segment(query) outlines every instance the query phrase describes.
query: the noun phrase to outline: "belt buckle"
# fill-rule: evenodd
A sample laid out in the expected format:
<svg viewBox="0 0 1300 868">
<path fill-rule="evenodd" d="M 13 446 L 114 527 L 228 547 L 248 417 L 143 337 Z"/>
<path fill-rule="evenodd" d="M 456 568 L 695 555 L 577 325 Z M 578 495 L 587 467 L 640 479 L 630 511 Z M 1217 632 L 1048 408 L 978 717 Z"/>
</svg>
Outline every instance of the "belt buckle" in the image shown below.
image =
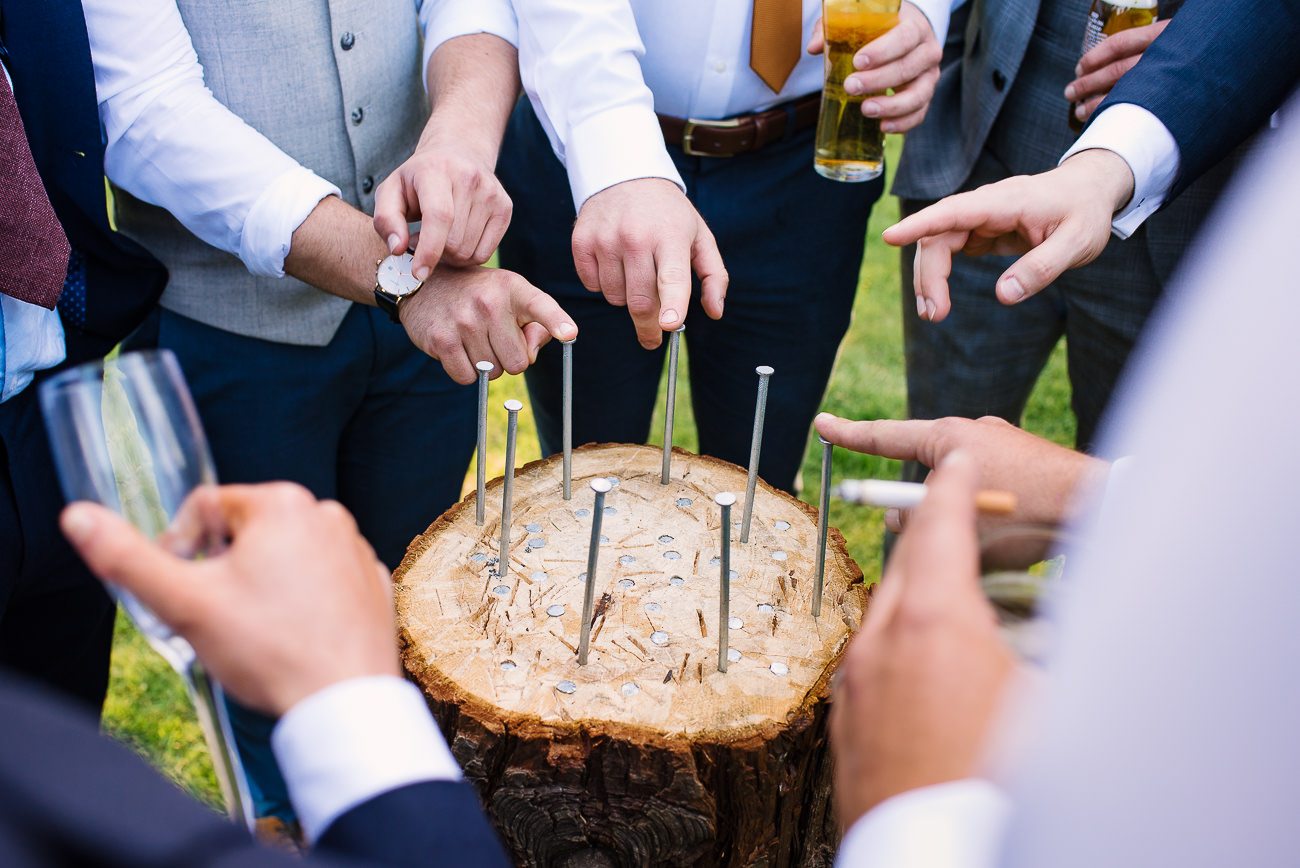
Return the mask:
<svg viewBox="0 0 1300 868">
<path fill-rule="evenodd" d="M 693 138 L 696 127 L 735 128 L 741 125 L 741 118 L 733 118 L 718 120 L 712 120 L 692 118 L 687 118 L 683 127 L 682 140 L 682 149 L 684 154 L 693 156 L 708 157 L 731 157 L 733 154 L 716 154 L 696 150 L 693 146 Z"/>
</svg>

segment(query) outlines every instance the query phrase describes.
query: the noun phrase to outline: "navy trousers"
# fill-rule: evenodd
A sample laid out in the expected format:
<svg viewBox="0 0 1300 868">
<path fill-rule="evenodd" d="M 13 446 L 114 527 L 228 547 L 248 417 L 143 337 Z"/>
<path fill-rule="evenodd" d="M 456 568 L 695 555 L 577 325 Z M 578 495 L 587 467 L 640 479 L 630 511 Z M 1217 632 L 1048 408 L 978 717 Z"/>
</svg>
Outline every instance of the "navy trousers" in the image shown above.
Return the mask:
<svg viewBox="0 0 1300 868">
<path fill-rule="evenodd" d="M 745 466 L 748 462 L 757 385 L 756 365 L 773 366 L 759 474 L 772 485 L 793 492 L 815 414 L 820 406 L 841 339 L 848 328 L 861 266 L 867 220 L 883 183 L 847 184 L 825 180 L 813 172 L 813 131 L 809 128 L 756 152 L 728 158 L 695 158 L 669 148 L 691 200 L 715 234 L 731 279 L 722 320 L 710 320 L 699 305 L 697 281 L 684 336 L 690 363 L 690 381 L 700 452 Z M 497 171 L 515 206 L 511 227 L 500 248 L 500 262 L 554 296 L 578 323 L 581 335 L 574 347 L 574 442 L 647 442 L 668 341 L 652 352 L 638 345 L 629 314 L 582 287 L 573 264 L 571 236 L 575 215 L 566 176 L 529 104 L 522 100 L 512 116 Z M 544 455 L 561 449 L 561 348 L 552 341 L 525 375 Z"/>
<path fill-rule="evenodd" d="M 56 688 L 76 701 L 97 719 L 107 690 L 115 604 L 64 538 L 58 527 L 58 516 L 64 504 L 37 399 L 38 380 L 0 406 L 0 664 Z"/>
<path fill-rule="evenodd" d="M 159 346 L 174 350 L 193 393 L 212 448 L 219 480 L 230 484 L 288 480 L 302 484 L 318 497 L 337 499 L 353 513 L 362 532 L 389 569 L 397 567 L 409 543 L 459 498 L 476 437 L 476 389 L 454 383 L 436 362 L 411 344 L 403 329 L 375 308 L 355 304 L 328 345 L 321 347 L 282 344 L 233 334 L 162 309 L 152 316 Z M 268 741 L 275 721 L 231 704 L 232 723 L 259 814 L 292 818 L 292 809 Z"/>
</svg>

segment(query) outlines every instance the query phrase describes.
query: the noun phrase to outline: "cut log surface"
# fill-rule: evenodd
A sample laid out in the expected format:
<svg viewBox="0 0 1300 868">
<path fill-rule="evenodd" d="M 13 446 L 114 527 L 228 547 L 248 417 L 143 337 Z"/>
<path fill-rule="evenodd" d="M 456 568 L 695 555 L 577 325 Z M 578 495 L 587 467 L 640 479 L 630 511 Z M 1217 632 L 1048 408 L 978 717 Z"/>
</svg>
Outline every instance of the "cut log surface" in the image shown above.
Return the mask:
<svg viewBox="0 0 1300 868">
<path fill-rule="evenodd" d="M 816 510 L 760 482 L 749 544 L 739 544 L 746 471 L 731 464 L 675 450 L 671 482 L 660 484 L 661 450 L 650 446 L 602 445 L 574 450 L 572 500 L 562 500 L 558 456 L 530 464 L 515 473 L 508 569 L 498 569 L 502 479 L 488 484 L 486 522 L 476 527 L 473 494 L 444 514 L 412 545 L 394 580 L 405 668 L 424 691 L 455 753 L 521 865 L 828 865 L 836 835 L 829 806 L 830 766 L 825 739 L 829 676 L 863 612 L 861 572 L 847 555 L 837 530 L 830 534 L 821 619 L 811 617 L 817 537 Z M 599 476 L 618 481 L 605 500 L 588 664 L 577 664 L 593 500 L 589 482 Z M 712 498 L 723 491 L 735 492 L 728 667 L 718 672 L 720 510 Z"/>
</svg>

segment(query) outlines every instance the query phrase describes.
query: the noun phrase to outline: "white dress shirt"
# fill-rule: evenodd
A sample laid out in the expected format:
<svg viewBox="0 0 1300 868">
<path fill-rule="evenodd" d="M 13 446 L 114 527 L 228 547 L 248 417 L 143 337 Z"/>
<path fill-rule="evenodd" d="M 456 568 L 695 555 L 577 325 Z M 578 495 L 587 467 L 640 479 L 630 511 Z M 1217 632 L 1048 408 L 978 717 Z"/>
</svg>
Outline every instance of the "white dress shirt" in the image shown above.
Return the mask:
<svg viewBox="0 0 1300 868">
<path fill-rule="evenodd" d="M 101 121 L 106 137 L 105 171 L 111 181 L 138 198 L 166 209 L 201 240 L 239 257 L 252 274 L 281 277 L 293 233 L 323 197 L 339 194 L 339 188 L 302 166 L 216 100 L 203 82 L 203 71 L 174 0 L 86 0 L 83 4 L 94 66 Z"/>
<path fill-rule="evenodd" d="M 566 166 L 576 208 L 597 192 L 622 181 L 650 177 L 666 178 L 685 189 L 665 147 L 654 112 L 681 118 L 721 119 L 757 111 L 820 90 L 823 80 L 823 59 L 804 53 L 780 92 L 775 94 L 748 66 L 753 0 L 512 0 L 518 27 L 508 25 L 510 0 L 439 0 L 440 10 L 425 37 L 434 44 L 459 35 L 488 31 L 518 45 L 522 83 L 558 157 Z M 951 0 L 913 0 L 930 21 L 941 44 L 946 36 Z M 805 0 L 801 44 L 806 44 L 821 13 L 820 0 Z"/>
<path fill-rule="evenodd" d="M 389 675 L 341 681 L 304 699 L 287 712 L 275 726 L 271 742 L 307 841 L 313 844 L 334 820 L 349 810 L 384 793 L 410 784 L 433 780 L 460 780 L 461 772 L 435 724 L 418 689 L 402 679 Z"/>
<path fill-rule="evenodd" d="M 1071 580 L 1060 600 L 1058 629 L 1031 737 L 1023 740 L 1005 786 L 1011 805 L 996 864 L 1020 868 L 1291 866 L 1300 852 L 1300 827 L 1293 816 L 1300 797 L 1300 684 L 1295 673 L 1300 656 L 1300 583 L 1297 579 L 1295 490 L 1300 487 L 1300 410 L 1287 391 L 1300 376 L 1300 353 L 1293 335 L 1300 308 L 1292 256 L 1294 207 L 1300 196 L 1300 122 L 1285 127 L 1242 172 L 1206 229 L 1214 243 L 1193 258 L 1148 331 L 1103 440 L 1107 452 L 1140 457 L 1124 475 L 1125 496 L 1108 500 L 1105 518 L 1073 553 Z M 899 866 L 929 844 L 901 838 L 898 830 L 925 828 L 930 816 L 945 826 L 961 826 L 960 808 L 935 787 L 877 806 L 849 832 L 895 848 L 840 853 L 840 866 Z M 928 868 L 983 867 L 983 853 L 953 853 Z M 971 787 L 964 794 L 974 823 L 998 797 Z"/>
<path fill-rule="evenodd" d="M 1119 238 L 1126 239 L 1152 214 L 1164 205 L 1181 166 L 1179 148 L 1173 136 L 1161 121 L 1149 111 L 1135 104 L 1121 103 L 1107 108 L 1090 125 L 1062 158 L 1061 162 L 1080 151 L 1099 148 L 1109 150 L 1121 156 L 1128 164 L 1134 176 L 1135 186 L 1132 198 L 1112 219 L 1112 232 Z"/>
</svg>

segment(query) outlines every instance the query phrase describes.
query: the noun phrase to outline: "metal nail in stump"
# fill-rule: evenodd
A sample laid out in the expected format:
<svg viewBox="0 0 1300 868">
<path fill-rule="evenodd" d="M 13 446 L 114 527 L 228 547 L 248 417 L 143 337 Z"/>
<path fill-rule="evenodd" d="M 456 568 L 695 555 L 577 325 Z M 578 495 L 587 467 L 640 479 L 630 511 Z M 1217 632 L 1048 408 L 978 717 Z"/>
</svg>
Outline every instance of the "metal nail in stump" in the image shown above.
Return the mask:
<svg viewBox="0 0 1300 868">
<path fill-rule="evenodd" d="M 562 349 L 562 433 L 563 463 L 563 498 L 566 502 L 572 498 L 572 393 L 573 348 L 576 339 L 561 341 Z"/>
<path fill-rule="evenodd" d="M 743 516 L 740 543 L 748 544 L 751 526 L 761 444 L 765 419 L 769 380 L 775 370 L 769 366 L 759 366 L 755 369 L 759 377 L 759 381 L 746 491 L 746 498 Z"/>
<path fill-rule="evenodd" d="M 502 503 L 502 517 L 500 547 L 498 566 L 498 576 L 505 577 L 508 572 L 508 565 L 513 482 L 515 466 L 518 414 L 524 405 L 516 399 L 510 399 L 504 402 L 504 406 L 508 413 L 508 428 Z"/>
<path fill-rule="evenodd" d="M 831 475 L 833 444 L 820 436 L 818 440 L 822 446 L 821 492 L 818 525 L 818 545 L 812 607 L 811 612 L 814 618 L 820 617 L 824 580 L 831 488 Z"/>
<path fill-rule="evenodd" d="M 590 485 L 595 494 L 592 512 L 592 526 L 587 568 L 578 657 L 578 665 L 587 665 L 591 628 L 593 618 L 594 596 L 602 519 L 606 494 L 611 490 L 612 485 L 607 477 L 597 477 L 591 481 Z"/>
<path fill-rule="evenodd" d="M 482 526 L 485 521 L 486 458 L 487 436 L 487 413 L 489 378 L 494 365 L 490 362 L 480 360 L 475 366 L 478 373 L 478 434 L 476 464 L 477 481 L 476 498 L 476 526 Z"/>
<path fill-rule="evenodd" d="M 715 496 L 715 501 L 721 508 L 720 586 L 719 607 L 719 626 L 718 671 L 726 673 L 728 664 L 730 580 L 731 516 L 731 508 L 736 500 L 735 494 L 724 492 Z"/>
<path fill-rule="evenodd" d="M 684 324 L 670 334 L 668 379 L 667 383 L 661 483 L 665 485 L 669 484 L 673 434 L 676 386 L 677 380 L 678 358 L 681 336 L 685 329 Z"/>
</svg>

